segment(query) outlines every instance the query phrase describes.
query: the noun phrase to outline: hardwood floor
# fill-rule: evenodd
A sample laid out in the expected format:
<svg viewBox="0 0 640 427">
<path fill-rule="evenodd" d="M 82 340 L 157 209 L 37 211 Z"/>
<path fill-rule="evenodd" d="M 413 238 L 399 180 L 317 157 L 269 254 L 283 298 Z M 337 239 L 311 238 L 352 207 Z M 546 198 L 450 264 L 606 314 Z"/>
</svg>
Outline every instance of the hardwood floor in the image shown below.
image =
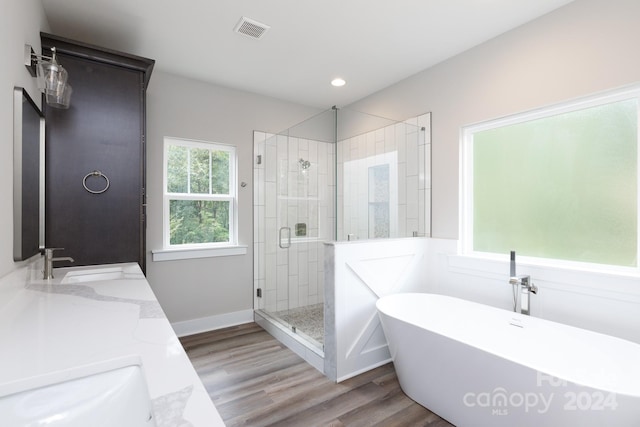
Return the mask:
<svg viewBox="0 0 640 427">
<path fill-rule="evenodd" d="M 227 426 L 330 426 L 334 427 L 345 426 L 418 426 L 443 427 L 452 425 L 408 398 L 401 390 L 392 363 L 337 384 L 332 382 L 254 323 L 238 326 L 181 338 L 182 344 L 224 421 Z"/>
</svg>

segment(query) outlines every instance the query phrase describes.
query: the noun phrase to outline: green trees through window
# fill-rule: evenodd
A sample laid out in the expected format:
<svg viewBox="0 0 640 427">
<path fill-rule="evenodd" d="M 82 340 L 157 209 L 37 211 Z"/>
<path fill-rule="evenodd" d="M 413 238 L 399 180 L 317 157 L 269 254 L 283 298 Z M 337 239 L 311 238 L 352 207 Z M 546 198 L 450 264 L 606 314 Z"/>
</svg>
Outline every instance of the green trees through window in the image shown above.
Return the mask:
<svg viewBox="0 0 640 427">
<path fill-rule="evenodd" d="M 229 203 L 225 202 L 200 200 L 170 200 L 170 244 L 174 245 L 229 242 Z"/>
<path fill-rule="evenodd" d="M 197 245 L 223 243 L 231 243 L 233 239 L 233 214 L 235 179 L 234 173 L 235 153 L 233 147 L 217 144 L 178 140 L 165 138 L 165 167 L 166 172 L 165 203 L 165 240 L 169 246 L 182 245 Z"/>
</svg>

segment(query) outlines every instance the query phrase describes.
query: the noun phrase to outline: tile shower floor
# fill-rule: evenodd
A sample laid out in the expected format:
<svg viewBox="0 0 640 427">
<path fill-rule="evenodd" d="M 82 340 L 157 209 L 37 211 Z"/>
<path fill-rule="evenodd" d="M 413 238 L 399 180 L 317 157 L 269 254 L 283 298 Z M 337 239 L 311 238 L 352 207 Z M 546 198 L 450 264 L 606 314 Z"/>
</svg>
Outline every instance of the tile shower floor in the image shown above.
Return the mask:
<svg viewBox="0 0 640 427">
<path fill-rule="evenodd" d="M 288 323 L 290 325 L 295 326 L 297 330 L 307 335 L 321 344 L 323 344 L 324 338 L 324 306 L 322 303 L 316 304 L 292 309 L 275 312 L 274 315 Z"/>
</svg>

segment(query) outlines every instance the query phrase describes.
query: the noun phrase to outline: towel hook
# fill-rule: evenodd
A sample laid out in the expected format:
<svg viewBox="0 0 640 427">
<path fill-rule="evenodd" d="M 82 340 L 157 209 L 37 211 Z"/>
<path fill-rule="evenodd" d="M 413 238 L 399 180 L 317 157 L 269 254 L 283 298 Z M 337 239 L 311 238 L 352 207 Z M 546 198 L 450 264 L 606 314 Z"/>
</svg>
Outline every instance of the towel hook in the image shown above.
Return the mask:
<svg viewBox="0 0 640 427">
<path fill-rule="evenodd" d="M 107 176 L 100 171 L 99 170 L 95 170 L 91 172 L 84 176 L 83 181 L 83 186 L 86 191 L 93 194 L 101 194 L 105 192 L 109 187 L 110 186 L 110 182 Z M 99 190 L 92 190 L 88 188 L 86 183 L 87 179 L 88 178 L 92 176 L 100 177 L 104 178 L 105 182 L 105 186 L 103 189 Z"/>
</svg>

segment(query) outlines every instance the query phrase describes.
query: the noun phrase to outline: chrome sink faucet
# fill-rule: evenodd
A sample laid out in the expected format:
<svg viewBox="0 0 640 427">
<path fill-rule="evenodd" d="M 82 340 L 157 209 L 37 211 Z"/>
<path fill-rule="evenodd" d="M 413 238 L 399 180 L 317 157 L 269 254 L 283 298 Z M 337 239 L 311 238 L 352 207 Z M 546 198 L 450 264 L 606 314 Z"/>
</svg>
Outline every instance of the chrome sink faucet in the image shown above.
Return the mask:
<svg viewBox="0 0 640 427">
<path fill-rule="evenodd" d="M 526 315 L 530 315 L 530 293 L 537 294 L 538 290 L 537 286 L 531 282 L 531 277 L 528 275 L 516 275 L 515 251 L 511 251 L 510 256 L 510 276 L 509 283 L 513 286 L 514 308 L 515 313 L 517 310 L 517 301 L 519 296 L 520 302 L 520 312 Z M 518 287 L 520 288 L 520 292 L 517 291 Z"/>
<path fill-rule="evenodd" d="M 56 250 L 62 250 L 65 248 L 45 248 L 44 253 L 44 259 L 43 280 L 53 279 L 53 262 L 58 261 L 65 261 L 74 262 L 74 259 L 70 257 L 53 257 L 53 252 Z"/>
</svg>

